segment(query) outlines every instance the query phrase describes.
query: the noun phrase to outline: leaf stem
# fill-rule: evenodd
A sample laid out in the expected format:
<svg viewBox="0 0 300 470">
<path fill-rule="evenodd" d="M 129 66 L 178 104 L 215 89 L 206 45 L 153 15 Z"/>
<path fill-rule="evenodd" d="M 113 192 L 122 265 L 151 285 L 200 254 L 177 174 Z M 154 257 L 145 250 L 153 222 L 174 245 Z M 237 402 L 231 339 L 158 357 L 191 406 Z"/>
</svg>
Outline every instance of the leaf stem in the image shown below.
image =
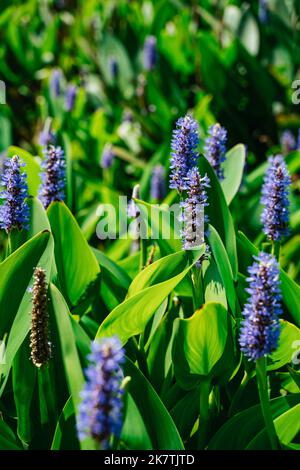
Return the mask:
<svg viewBox="0 0 300 470">
<path fill-rule="evenodd" d="M 260 400 L 261 408 L 266 427 L 267 433 L 268 434 L 272 450 L 278 449 L 278 441 L 274 424 L 269 400 L 268 389 L 267 375 L 266 362 L 266 358 L 262 357 L 256 361 L 256 365 L 257 381 L 258 389 Z"/>
<path fill-rule="evenodd" d="M 278 241 L 274 241 L 272 244 L 272 254 L 279 262 L 280 252 L 280 243 Z"/>
</svg>

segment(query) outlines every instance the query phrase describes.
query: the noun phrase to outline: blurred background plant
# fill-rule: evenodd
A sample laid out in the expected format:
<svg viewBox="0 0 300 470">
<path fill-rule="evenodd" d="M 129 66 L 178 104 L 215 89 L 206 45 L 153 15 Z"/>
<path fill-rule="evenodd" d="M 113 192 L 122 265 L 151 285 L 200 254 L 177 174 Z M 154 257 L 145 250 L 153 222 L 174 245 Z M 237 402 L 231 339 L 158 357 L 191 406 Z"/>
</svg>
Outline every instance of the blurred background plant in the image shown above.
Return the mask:
<svg viewBox="0 0 300 470">
<path fill-rule="evenodd" d="M 99 201 L 113 200 L 120 193 L 129 195 L 134 184 L 141 181 L 141 197 L 149 197 L 151 188 L 150 178 L 156 164 L 162 164 L 167 171 L 169 156 L 169 140 L 175 120 L 189 110 L 199 123 L 202 150 L 208 127 L 218 121 L 228 130 L 228 148 L 241 141 L 248 149 L 246 168 L 248 174 L 266 159 L 266 155 L 282 151 L 286 154 L 296 149 L 300 120 L 299 105 L 292 102 L 292 83 L 299 78 L 300 54 L 299 50 L 300 35 L 299 26 L 300 4 L 296 0 L 240 1 L 219 0 L 189 1 L 112 0 L 100 2 L 93 0 L 48 0 L 2 1 L 0 19 L 0 78 L 6 82 L 7 104 L 0 106 L 0 151 L 5 153 L 10 145 L 21 147 L 33 155 L 42 155 L 39 137 L 47 118 L 52 117 L 52 128 L 57 134 L 58 144 L 64 148 L 68 164 L 68 202 L 88 238 L 94 237 L 96 220 L 91 214 Z M 257 188 L 261 183 L 263 166 L 258 172 L 246 177 L 240 194 L 231 206 L 242 229 L 255 236 L 260 225 Z M 112 157 L 108 168 L 100 162 L 109 148 Z M 242 214 L 235 206 L 245 197 L 245 209 Z M 298 227 L 300 216 L 298 211 L 291 221 Z M 297 175 L 299 165 L 294 163 L 293 173 Z M 299 183 L 294 180 L 294 185 L 299 192 Z"/>
</svg>

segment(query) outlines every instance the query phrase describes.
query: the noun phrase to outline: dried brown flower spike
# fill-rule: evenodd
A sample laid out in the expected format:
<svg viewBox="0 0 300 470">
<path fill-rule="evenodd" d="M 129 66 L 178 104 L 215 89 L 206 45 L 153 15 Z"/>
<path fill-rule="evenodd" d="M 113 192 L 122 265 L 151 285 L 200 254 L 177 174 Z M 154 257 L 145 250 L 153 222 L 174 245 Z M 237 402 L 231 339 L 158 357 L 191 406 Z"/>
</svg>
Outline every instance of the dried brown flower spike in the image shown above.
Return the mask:
<svg viewBox="0 0 300 470">
<path fill-rule="evenodd" d="M 40 367 L 46 364 L 51 357 L 51 344 L 49 341 L 49 318 L 47 306 L 47 287 L 45 270 L 40 267 L 37 267 L 34 272 L 33 297 L 33 303 L 31 323 L 30 343 L 31 355 L 31 360 L 36 367 Z"/>
</svg>

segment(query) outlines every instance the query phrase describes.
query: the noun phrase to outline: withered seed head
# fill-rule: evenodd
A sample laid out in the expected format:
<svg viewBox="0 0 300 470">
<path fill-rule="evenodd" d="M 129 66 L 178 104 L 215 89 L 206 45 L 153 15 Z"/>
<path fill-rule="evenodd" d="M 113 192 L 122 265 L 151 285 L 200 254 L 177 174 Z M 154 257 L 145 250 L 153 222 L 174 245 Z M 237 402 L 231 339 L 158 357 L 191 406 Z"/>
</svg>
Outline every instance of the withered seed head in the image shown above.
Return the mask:
<svg viewBox="0 0 300 470">
<path fill-rule="evenodd" d="M 31 354 L 31 360 L 36 367 L 40 367 L 46 364 L 51 357 L 51 344 L 49 341 L 49 318 L 47 306 L 47 287 L 45 270 L 40 267 L 37 267 L 34 272 L 33 297 L 33 304 L 31 322 L 30 344 Z"/>
</svg>

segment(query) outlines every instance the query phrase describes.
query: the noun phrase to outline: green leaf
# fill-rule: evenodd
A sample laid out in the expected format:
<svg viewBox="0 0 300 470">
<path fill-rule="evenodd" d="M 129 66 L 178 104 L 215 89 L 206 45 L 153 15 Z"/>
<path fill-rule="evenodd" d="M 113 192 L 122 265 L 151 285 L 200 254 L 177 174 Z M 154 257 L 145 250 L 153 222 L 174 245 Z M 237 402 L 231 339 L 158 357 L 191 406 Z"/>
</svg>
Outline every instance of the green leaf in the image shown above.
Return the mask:
<svg viewBox="0 0 300 470">
<path fill-rule="evenodd" d="M 184 397 L 177 401 L 176 405 L 171 409 L 170 413 L 172 417 L 183 440 L 187 440 L 189 437 L 193 427 L 199 415 L 199 403 L 200 391 L 198 387 L 186 393 Z"/>
<path fill-rule="evenodd" d="M 178 252 L 164 257 L 160 259 L 141 271 L 134 279 L 131 284 L 128 290 L 127 298 L 129 298 L 146 288 L 164 281 L 172 276 L 179 274 L 186 268 L 186 254 L 183 250 Z"/>
<path fill-rule="evenodd" d="M 288 366 L 289 373 L 291 377 L 297 386 L 300 391 L 300 372 L 295 371 L 295 370 Z M 298 351 L 298 357 L 299 355 L 299 349 Z"/>
<path fill-rule="evenodd" d="M 213 257 L 210 257 L 209 261 L 205 260 L 202 265 L 203 278 L 204 294 L 204 299 L 206 303 L 211 301 L 220 303 L 227 309 L 228 306 L 225 288 L 216 263 Z"/>
<path fill-rule="evenodd" d="M 76 425 L 74 405 L 73 401 L 71 396 L 67 401 L 62 411 L 57 423 L 51 447 L 51 450 L 79 450 L 79 446 L 77 438 L 75 429 Z"/>
<path fill-rule="evenodd" d="M 145 424 L 142 416 L 131 395 L 127 393 L 126 412 L 125 418 L 123 426 L 120 439 L 126 444 L 126 448 L 133 450 L 149 450 L 153 449 L 151 441 Z M 134 426 L 132 425 L 134 422 Z"/>
<path fill-rule="evenodd" d="M 239 28 L 239 37 L 241 42 L 250 54 L 254 56 L 258 54 L 260 46 L 260 33 L 258 25 L 256 20 L 253 14 L 248 9 L 242 17 L 241 22 Z"/>
<path fill-rule="evenodd" d="M 105 304 L 108 305 L 109 297 L 113 296 L 113 300 L 112 302 L 113 308 L 119 303 L 123 301 L 127 293 L 131 280 L 126 271 L 120 266 L 99 250 L 92 248 L 94 254 L 100 266 L 101 270 L 101 295 L 104 300 L 105 298 Z"/>
<path fill-rule="evenodd" d="M 60 344 L 62 352 L 63 363 L 65 371 L 65 375 L 72 400 L 75 411 L 81 401 L 80 397 L 80 393 L 83 388 L 85 381 L 77 350 L 75 338 L 73 331 L 71 317 L 69 313 L 68 307 L 60 291 L 52 284 L 50 284 L 49 289 L 50 298 L 55 318 L 60 340 Z M 82 449 L 89 450 L 94 448 L 94 444 L 89 438 L 81 444 Z"/>
<path fill-rule="evenodd" d="M 224 424 L 217 432 L 211 440 L 208 446 L 208 450 L 241 450 L 246 449 L 248 445 L 259 432 L 265 427 L 260 404 L 259 404 L 240 412 Z M 300 394 L 294 394 L 283 397 L 281 397 L 270 400 L 273 419 L 284 413 L 299 403 Z"/>
<path fill-rule="evenodd" d="M 286 445 L 290 443 L 295 436 L 297 435 L 300 430 L 300 404 L 297 404 L 296 406 L 289 410 L 284 413 L 276 419 L 274 423 L 275 425 L 276 431 L 281 443 Z"/>
<path fill-rule="evenodd" d="M 187 274 L 195 262 L 189 265 L 187 254 L 186 257 L 186 268 L 179 274 L 171 278 L 152 286 L 146 288 L 127 299 L 119 305 L 105 318 L 98 331 L 96 337 L 101 337 L 118 335 L 124 345 L 129 338 L 143 332 L 147 324 L 163 301 Z M 204 253 L 204 246 L 197 254 L 196 259 Z"/>
<path fill-rule="evenodd" d="M 17 313 L 13 312 L 10 320 L 13 324 L 9 326 L 9 334 L 6 347 L 6 363 L 0 366 L 0 372 L 1 382 L 0 397 L 3 392 L 13 360 L 17 352 L 24 341 L 30 329 L 32 304 L 32 294 L 28 291 L 27 287 L 33 283 L 33 274 L 35 266 L 39 266 L 45 269 L 47 282 L 49 282 L 53 257 L 53 239 L 48 232 L 42 232 L 25 244 L 2 263 L 6 268 L 11 267 L 11 262 L 16 261 L 12 264 L 13 268 L 10 274 L 12 277 L 6 285 L 9 289 L 7 293 L 6 303 L 6 314 L 9 310 L 8 305 L 13 303 L 14 295 L 16 298 L 16 279 L 26 281 L 26 285 L 22 285 L 22 297 L 18 299 Z M 22 263 L 18 266 L 18 261 L 23 259 L 24 252 L 24 247 L 28 248 L 25 252 L 30 259 L 27 258 L 28 266 Z M 33 251 L 28 249 L 34 246 L 40 250 Z M 21 271 L 20 273 L 13 269 L 16 265 Z M 30 266 L 30 272 L 26 273 Z M 21 269 L 24 268 L 24 273 Z"/>
<path fill-rule="evenodd" d="M 18 443 L 16 438 L 13 432 L 10 428 L 4 421 L 0 419 L 0 450 L 22 450 Z"/>
<path fill-rule="evenodd" d="M 135 365 L 128 359 L 127 360 L 124 366 L 124 374 L 131 377 L 131 381 L 129 383 L 129 393 L 134 401 L 141 415 L 149 436 L 152 442 L 152 448 L 159 450 L 180 450 L 184 449 L 183 443 L 171 417 L 157 394 L 151 385 Z"/>
<path fill-rule="evenodd" d="M 280 320 L 280 332 L 279 345 L 277 349 L 272 354 L 268 359 L 268 370 L 274 370 L 278 369 L 287 364 L 292 363 L 294 354 L 295 355 L 300 348 L 300 330 L 294 325 L 284 320 Z"/>
<path fill-rule="evenodd" d="M 49 293 L 60 339 L 63 360 L 68 384 L 75 409 L 80 401 L 80 397 L 79 396 L 84 384 L 84 378 L 78 355 L 69 312 L 68 307 L 63 297 L 57 288 L 52 284 L 49 285 Z"/>
<path fill-rule="evenodd" d="M 147 203 L 143 201 L 134 199 L 140 210 L 140 216 L 144 223 L 150 230 L 150 238 L 156 240 L 160 248 L 161 254 L 165 255 L 176 252 L 182 249 L 181 237 L 178 229 L 178 223 L 176 223 L 176 217 L 169 207 L 160 206 Z"/>
<path fill-rule="evenodd" d="M 177 381 L 182 388 L 188 390 L 197 386 L 203 377 L 213 378 L 220 374 L 220 369 L 224 369 L 229 366 L 233 372 L 234 367 L 233 360 L 233 352 L 234 348 L 232 334 L 233 321 L 222 304 L 214 302 L 211 302 L 204 305 L 201 309 L 196 311 L 190 318 L 186 319 L 177 318 L 174 322 L 175 334 L 172 351 L 174 371 Z M 226 371 L 221 371 L 221 376 Z M 228 341 L 231 343 L 228 349 Z"/>
<path fill-rule="evenodd" d="M 91 248 L 103 272 L 104 277 L 104 270 L 106 274 L 115 280 L 115 284 L 117 281 L 120 287 L 127 291 L 131 282 L 131 278 L 128 275 L 126 271 L 115 262 L 109 258 L 106 254 L 99 250 L 94 248 Z"/>
<path fill-rule="evenodd" d="M 31 411 L 31 405 L 36 382 L 36 368 L 30 359 L 29 339 L 27 336 L 27 340 L 24 341 L 18 351 L 14 359 L 13 366 L 13 387 L 14 399 L 16 407 L 18 420 L 17 423 L 17 432 L 21 441 L 28 443 L 30 442 L 34 433 L 34 425 L 30 411 Z"/>
<path fill-rule="evenodd" d="M 228 205 L 229 205 L 237 193 L 240 187 L 242 180 L 244 169 L 246 154 L 246 150 L 244 144 L 238 144 L 227 152 L 225 162 L 223 163 L 224 175 L 224 179 L 221 183 L 222 188 Z"/>
<path fill-rule="evenodd" d="M 19 247 L 38 233 L 44 230 L 48 230 L 50 233 L 51 229 L 50 224 L 45 210 L 41 202 L 37 198 L 33 197 L 28 197 L 28 203 L 30 214 L 29 229 L 20 231 L 13 231 L 11 234 L 11 242 L 13 249 L 13 251 Z"/>
<path fill-rule="evenodd" d="M 22 246 L 0 264 L 0 338 L 3 338 L 5 334 L 9 332 L 13 321 L 24 294 L 32 277 L 34 267 L 36 267 L 49 241 L 50 234 L 47 230 L 38 234 Z"/>
<path fill-rule="evenodd" d="M 226 250 L 219 235 L 213 226 L 209 225 L 209 232 L 208 237 L 209 243 L 221 277 L 225 288 L 228 301 L 231 310 L 235 315 L 236 311 L 236 298 L 235 289 L 233 281 L 232 271 L 231 267 Z"/>
<path fill-rule="evenodd" d="M 83 236 L 75 219 L 64 203 L 60 202 L 56 202 L 51 204 L 48 210 L 48 214 L 55 242 L 55 258 L 61 287 L 64 295 L 71 305 L 75 305 L 91 283 L 96 281 L 100 272 L 100 268 L 96 258 L 84 237 Z"/>
<path fill-rule="evenodd" d="M 24 169 L 27 175 L 27 181 L 29 193 L 30 196 L 37 196 L 39 187 L 41 183 L 40 172 L 41 172 L 40 167 L 37 161 L 34 156 L 27 151 L 15 146 L 10 146 L 7 152 L 9 158 L 15 155 L 17 155 L 23 160 L 26 165 Z"/>
<path fill-rule="evenodd" d="M 207 174 L 210 180 L 210 186 L 207 190 L 208 200 L 209 204 L 206 209 L 206 214 L 207 214 L 211 225 L 216 229 L 224 244 L 231 266 L 234 280 L 236 280 L 238 269 L 236 247 L 236 238 L 235 231 L 231 215 L 226 202 L 225 197 L 217 177 L 216 176 L 214 171 L 206 158 L 199 158 L 199 167 L 201 175 Z"/>
<path fill-rule="evenodd" d="M 288 446 L 291 442 L 293 438 L 297 435 L 300 429 L 300 404 L 297 405 L 283 413 L 274 420 L 274 424 L 276 429 L 276 433 L 282 445 Z M 253 438 L 247 446 L 246 449 L 264 450 L 269 448 L 269 441 L 267 433 L 265 427 Z"/>
</svg>

